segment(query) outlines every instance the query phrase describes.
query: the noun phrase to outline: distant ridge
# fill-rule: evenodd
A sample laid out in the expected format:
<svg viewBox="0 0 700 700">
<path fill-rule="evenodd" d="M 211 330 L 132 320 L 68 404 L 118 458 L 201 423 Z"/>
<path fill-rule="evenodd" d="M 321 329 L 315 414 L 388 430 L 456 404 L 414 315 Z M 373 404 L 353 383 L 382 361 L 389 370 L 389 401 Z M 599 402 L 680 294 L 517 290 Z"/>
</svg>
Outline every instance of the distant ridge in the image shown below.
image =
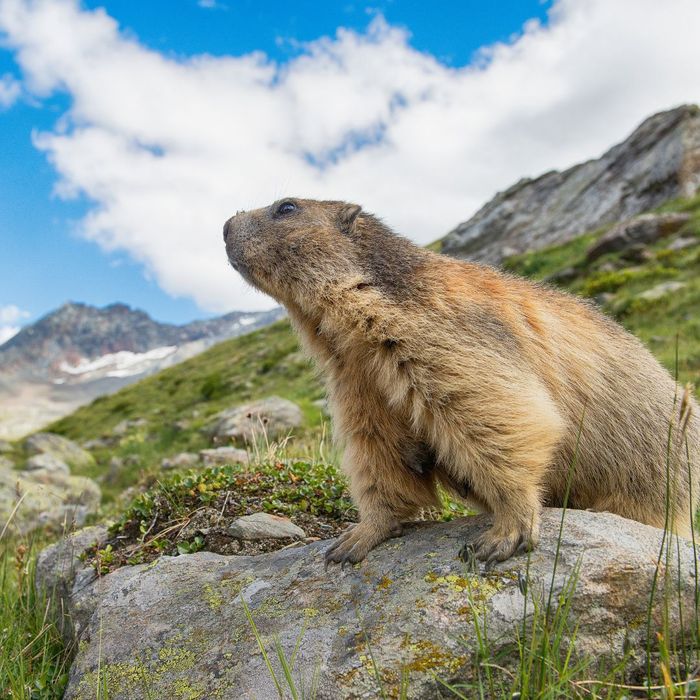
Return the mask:
<svg viewBox="0 0 700 700">
<path fill-rule="evenodd" d="M 111 393 L 148 375 L 192 357 L 218 342 L 265 326 L 284 316 L 284 310 L 280 308 L 262 312 L 233 312 L 219 317 L 178 325 L 156 322 L 145 312 L 117 302 L 102 308 L 70 301 L 23 329 L 0 347 L 0 437 L 13 438 L 39 428 L 100 396 Z"/>
<path fill-rule="evenodd" d="M 581 234 L 655 208 L 672 199 L 693 196 L 700 188 L 700 108 L 696 105 L 685 105 L 650 116 L 624 141 L 610 149 L 600 158 L 576 165 L 564 171 L 551 171 L 533 179 L 523 179 L 489 201 L 470 219 L 460 224 L 440 241 L 442 252 L 455 257 L 472 259 L 495 264 L 512 255 L 568 241 Z"/>
<path fill-rule="evenodd" d="M 0 347 L 0 373 L 19 373 L 36 378 L 48 379 L 59 370 L 61 365 L 74 365 L 83 360 L 95 360 L 105 355 L 121 352 L 144 353 L 162 347 L 179 347 L 190 342 L 202 340 L 216 342 L 268 324 L 280 318 L 284 312 L 279 308 L 263 312 L 234 312 L 212 319 L 196 321 L 183 325 L 176 325 L 157 322 L 146 313 L 118 302 L 101 308 L 82 303 L 68 302 L 22 330 Z"/>
</svg>

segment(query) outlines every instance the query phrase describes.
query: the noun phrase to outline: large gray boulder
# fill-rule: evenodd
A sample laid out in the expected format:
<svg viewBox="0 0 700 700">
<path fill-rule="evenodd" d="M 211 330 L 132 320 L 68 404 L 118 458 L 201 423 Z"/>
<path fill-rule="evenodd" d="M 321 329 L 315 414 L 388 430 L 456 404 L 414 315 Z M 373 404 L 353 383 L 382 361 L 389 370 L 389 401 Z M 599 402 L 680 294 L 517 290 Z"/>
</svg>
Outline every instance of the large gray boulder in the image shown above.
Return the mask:
<svg viewBox="0 0 700 700">
<path fill-rule="evenodd" d="M 36 469 L 29 471 L 18 471 L 0 466 L 0 528 L 9 521 L 9 532 L 24 534 L 44 525 L 54 525 L 60 528 L 65 527 L 69 530 L 84 523 L 89 513 L 97 512 L 101 499 L 101 490 L 92 479 L 71 475 L 62 470 Z"/>
<path fill-rule="evenodd" d="M 95 698 L 98 686 L 113 700 L 147 698 L 278 698 L 278 694 L 241 602 L 248 606 L 278 679 L 284 679 L 273 645 L 277 639 L 289 660 L 298 642 L 293 674 L 299 691 L 307 693 L 317 672 L 318 699 L 379 697 L 374 663 L 393 698 L 403 668 L 409 673 L 409 698 L 441 698 L 436 677 L 447 680 L 470 680 L 479 660 L 475 618 L 488 633 L 491 657 L 501 664 L 513 663 L 513 641 L 523 628 L 526 599 L 528 615 L 550 597 L 555 608 L 567 586 L 575 583 L 566 635 L 575 629 L 574 658 L 590 658 L 592 672 L 630 653 L 630 673 L 642 669 L 646 635 L 647 606 L 655 577 L 657 593 L 652 610 L 652 633 L 662 627 L 664 582 L 671 581 L 667 629 L 671 637 L 679 636 L 678 589 L 688 623 L 695 611 L 694 551 L 687 541 L 680 541 L 678 561 L 674 542 L 672 560 L 656 567 L 663 532 L 607 513 L 567 511 L 559 549 L 557 545 L 562 511 L 548 508 L 543 515 L 541 545 L 530 556 L 518 556 L 487 571 L 464 564 L 456 556 L 461 544 L 489 527 L 490 516 L 478 516 L 448 523 L 414 524 L 402 538 L 390 540 L 372 551 L 363 563 L 352 568 L 324 570 L 323 557 L 328 541 L 254 557 L 218 555 L 204 552 L 174 558 L 163 557 L 150 564 L 123 568 L 100 578 L 83 569 L 62 604 L 72 617 L 78 651 L 72 666 L 66 700 Z M 51 587 L 55 577 L 43 567 L 39 583 Z"/>
<path fill-rule="evenodd" d="M 485 204 L 472 218 L 460 224 L 442 239 L 442 253 L 497 264 L 508 256 L 568 241 L 579 235 L 653 209 L 674 198 L 693 196 L 700 188 L 700 108 L 695 105 L 686 105 L 649 117 L 623 142 L 615 146 L 598 159 L 585 162 L 561 172 L 553 170 L 534 179 L 523 179 Z"/>
<path fill-rule="evenodd" d="M 265 436 L 270 439 L 277 439 L 283 437 L 292 430 L 299 427 L 303 424 L 303 413 L 298 405 L 286 399 L 275 396 L 266 398 L 226 410 L 216 415 L 210 428 L 210 433 L 217 441 L 228 440 L 236 440 L 240 442 L 250 443 Z"/>
<path fill-rule="evenodd" d="M 24 448 L 29 455 L 48 454 L 64 462 L 72 469 L 90 467 L 95 465 L 95 461 L 92 455 L 73 441 L 59 435 L 51 433 L 37 433 L 24 440 Z"/>
</svg>

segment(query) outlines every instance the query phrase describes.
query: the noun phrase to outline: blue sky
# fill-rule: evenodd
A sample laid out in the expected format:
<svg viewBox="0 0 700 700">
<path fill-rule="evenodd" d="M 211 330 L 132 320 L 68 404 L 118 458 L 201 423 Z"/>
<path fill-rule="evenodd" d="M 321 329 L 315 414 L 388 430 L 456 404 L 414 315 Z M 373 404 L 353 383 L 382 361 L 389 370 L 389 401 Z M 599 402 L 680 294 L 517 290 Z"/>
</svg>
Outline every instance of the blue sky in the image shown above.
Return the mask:
<svg viewBox="0 0 700 700">
<path fill-rule="evenodd" d="M 697 48 L 683 45 L 683 25 L 697 3 L 675 0 L 657 17 L 651 1 L 629 21 L 632 0 L 560 0 L 549 17 L 550 3 L 523 0 L 507 2 L 281 2 L 169 0 L 90 2 L 49 0 L 38 7 L 24 0 L 0 0 L 0 72 L 9 87 L 0 115 L 3 131 L 0 190 L 0 329 L 27 323 L 69 299 L 102 305 L 118 300 L 149 311 L 156 319 L 180 322 L 236 308 L 264 308 L 272 303 L 250 292 L 225 266 L 219 240 L 222 221 L 236 209 L 267 202 L 286 192 L 360 200 L 419 243 L 433 240 L 470 215 L 489 196 L 516 179 L 593 156 L 620 139 L 650 112 L 700 98 L 700 85 L 694 70 Z M 378 143 L 363 148 L 367 134 L 379 133 Z M 340 163 L 326 156 L 341 152 Z M 398 94 L 403 108 L 392 109 Z M 680 29 L 665 37 L 666 26 Z"/>
<path fill-rule="evenodd" d="M 29 313 L 25 320 L 30 321 L 69 299 L 102 305 L 118 300 L 144 309 L 160 320 L 180 322 L 209 314 L 190 298 L 168 294 L 127 253 L 107 253 L 76 235 L 76 224 L 89 206 L 82 200 L 65 202 L 53 194 L 57 173 L 32 143 L 32 131 L 50 130 L 70 105 L 70 96 L 60 92 L 47 99 L 21 100 L 0 114 L 3 136 L 0 163 L 4 176 L 0 182 L 0 229 L 3 243 L 0 259 L 0 305 L 13 304 Z M 336 33 L 338 26 L 364 31 L 374 15 L 380 11 L 390 23 L 405 26 L 411 32 L 411 44 L 418 50 L 432 53 L 448 65 L 466 65 L 478 48 L 521 31 L 523 23 L 534 16 L 546 20 L 547 3 L 520 0 L 500 3 L 466 2 L 421 3 L 396 1 L 367 4 L 360 2 L 258 2 L 254 0 L 222 2 L 212 7 L 189 0 L 150 0 L 138 4 L 129 0 L 84 3 L 86 9 L 103 8 L 117 20 L 123 32 L 156 51 L 179 57 L 208 53 L 216 56 L 241 55 L 260 50 L 281 63 L 299 54 L 298 44 Z M 0 74 L 22 75 L 12 50 L 0 51 Z"/>
</svg>

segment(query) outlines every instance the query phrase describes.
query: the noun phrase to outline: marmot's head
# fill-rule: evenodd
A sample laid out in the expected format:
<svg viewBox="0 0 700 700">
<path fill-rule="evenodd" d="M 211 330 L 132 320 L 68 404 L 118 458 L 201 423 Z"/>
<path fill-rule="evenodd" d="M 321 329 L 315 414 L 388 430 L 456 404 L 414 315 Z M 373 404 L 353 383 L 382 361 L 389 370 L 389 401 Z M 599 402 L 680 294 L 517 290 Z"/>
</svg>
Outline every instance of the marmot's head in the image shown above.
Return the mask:
<svg viewBox="0 0 700 700">
<path fill-rule="evenodd" d="M 334 201 L 319 201 L 291 198 L 286 198 L 267 207 L 248 212 L 239 212 L 224 224 L 224 239 L 230 263 L 247 281 L 282 302 L 296 301 L 299 294 L 312 294 L 330 285 L 360 283 L 364 275 L 356 246 L 353 241 L 358 217 L 361 211 L 361 206 Z"/>
<path fill-rule="evenodd" d="M 372 285 L 396 298 L 412 280 L 416 263 L 423 252 L 401 237 L 396 235 L 377 218 L 362 211 L 361 206 L 338 201 L 319 201 L 286 197 L 268 207 L 248 212 L 240 212 L 226 222 L 223 233 L 229 262 L 250 283 L 283 303 L 302 303 L 318 295 L 332 294 L 338 290 Z"/>
</svg>

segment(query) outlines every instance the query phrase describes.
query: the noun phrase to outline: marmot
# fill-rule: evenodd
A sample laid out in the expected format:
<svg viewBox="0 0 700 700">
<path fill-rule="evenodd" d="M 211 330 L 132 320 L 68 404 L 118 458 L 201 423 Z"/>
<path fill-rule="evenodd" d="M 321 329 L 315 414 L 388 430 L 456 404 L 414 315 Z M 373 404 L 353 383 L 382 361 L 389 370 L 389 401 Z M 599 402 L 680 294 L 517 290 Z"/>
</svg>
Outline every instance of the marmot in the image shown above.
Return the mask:
<svg viewBox="0 0 700 700">
<path fill-rule="evenodd" d="M 343 463 L 360 516 L 359 523 L 343 533 L 326 555 L 327 562 L 359 562 L 378 543 L 401 532 L 401 523 L 421 509 L 437 505 L 437 483 L 494 515 L 493 526 L 470 545 L 472 554 L 490 563 L 533 548 L 538 540 L 540 510 L 543 505 L 562 505 L 569 484 L 569 507 L 607 511 L 658 527 L 667 525 L 683 536 L 690 535 L 697 501 L 700 434 L 697 407 L 688 387 L 684 392 L 637 339 L 585 301 L 483 265 L 453 259 L 416 246 L 352 203 L 291 198 L 254 211 L 238 213 L 224 224 L 224 238 L 230 263 L 248 282 L 283 303 L 307 351 L 317 360 L 325 376 L 336 436 L 345 444 Z"/>
</svg>

